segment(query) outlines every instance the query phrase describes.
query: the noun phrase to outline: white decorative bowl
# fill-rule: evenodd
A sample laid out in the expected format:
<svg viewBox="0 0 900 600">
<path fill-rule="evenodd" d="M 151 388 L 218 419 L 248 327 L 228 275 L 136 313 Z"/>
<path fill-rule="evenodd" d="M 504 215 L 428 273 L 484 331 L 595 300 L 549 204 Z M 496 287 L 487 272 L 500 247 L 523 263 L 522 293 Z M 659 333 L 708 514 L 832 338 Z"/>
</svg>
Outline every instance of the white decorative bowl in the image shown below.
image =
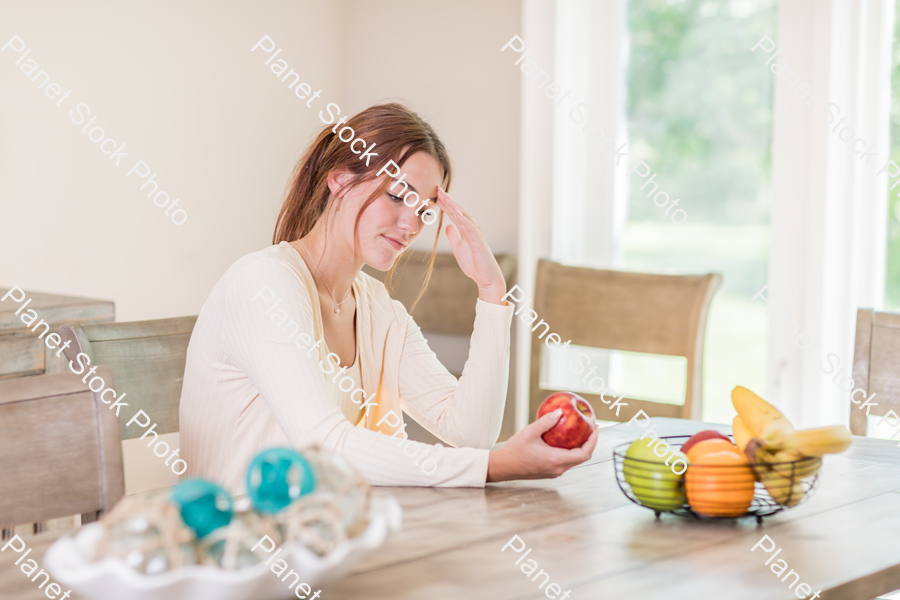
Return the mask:
<svg viewBox="0 0 900 600">
<path fill-rule="evenodd" d="M 87 561 L 98 538 L 99 523 L 93 523 L 82 528 L 74 538 L 67 536 L 61 537 L 47 549 L 43 565 L 57 580 L 83 597 L 95 600 L 264 600 L 273 600 L 299 597 L 287 585 L 296 579 L 292 576 L 289 582 L 283 582 L 263 563 L 235 571 L 228 571 L 208 566 L 191 565 L 154 575 L 145 575 L 134 570 L 120 560 L 108 558 L 94 563 Z M 370 552 L 384 543 L 391 531 L 399 531 L 402 519 L 402 509 L 394 497 L 373 497 L 370 504 L 369 524 L 362 535 L 345 541 L 325 557 L 319 557 L 301 545 L 286 543 L 277 558 L 285 560 L 292 569 L 300 574 L 300 583 L 308 583 L 314 592 L 323 585 L 343 577 Z"/>
</svg>

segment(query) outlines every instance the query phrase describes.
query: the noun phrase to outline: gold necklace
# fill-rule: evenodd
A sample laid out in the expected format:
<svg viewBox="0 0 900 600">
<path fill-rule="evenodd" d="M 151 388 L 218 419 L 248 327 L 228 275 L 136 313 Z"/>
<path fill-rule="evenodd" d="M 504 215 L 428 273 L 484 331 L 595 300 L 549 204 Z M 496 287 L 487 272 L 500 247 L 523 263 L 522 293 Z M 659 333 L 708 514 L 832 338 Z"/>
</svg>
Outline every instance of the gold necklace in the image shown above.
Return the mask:
<svg viewBox="0 0 900 600">
<path fill-rule="evenodd" d="M 350 289 L 345 297 L 341 302 L 337 302 L 333 292 L 323 277 L 322 281 L 332 298 L 333 302 L 335 302 L 334 311 L 336 313 L 340 313 L 340 305 L 344 303 L 349 297 L 352 292 L 352 283 Z M 308 249 L 302 241 L 303 240 L 298 240 L 306 251 L 312 262 L 314 262 L 314 259 Z M 319 263 L 321 262 L 321 258 L 320 260 L 316 265 L 314 275 L 314 279 L 318 271 Z"/>
</svg>

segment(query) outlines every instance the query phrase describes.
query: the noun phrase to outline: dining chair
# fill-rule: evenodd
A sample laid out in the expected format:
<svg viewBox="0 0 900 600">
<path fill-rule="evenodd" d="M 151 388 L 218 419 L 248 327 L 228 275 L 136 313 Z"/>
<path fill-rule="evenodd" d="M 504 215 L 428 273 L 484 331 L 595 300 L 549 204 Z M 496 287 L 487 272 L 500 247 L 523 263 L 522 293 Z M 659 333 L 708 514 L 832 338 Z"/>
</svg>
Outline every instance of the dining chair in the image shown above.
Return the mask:
<svg viewBox="0 0 900 600">
<path fill-rule="evenodd" d="M 652 417 L 668 417 L 700 420 L 702 411 L 702 372 L 704 337 L 710 303 L 723 278 L 715 273 L 700 275 L 676 275 L 630 272 L 569 266 L 541 259 L 537 267 L 533 309 L 563 341 L 571 340 L 573 345 L 615 350 L 686 357 L 686 388 L 684 404 L 678 405 L 622 397 L 621 402 L 629 404 L 626 412 L 616 416 L 617 411 L 599 410 L 603 406 L 600 394 L 580 393 L 592 406 L 599 419 L 614 421 L 628 421 L 640 410 Z M 534 420 L 539 405 L 551 390 L 541 387 L 541 354 L 548 329 L 534 326 L 532 336 L 530 370 L 530 419 Z"/>
<path fill-rule="evenodd" d="M 188 316 L 155 320 L 116 323 L 63 325 L 57 330 L 64 343 L 72 342 L 64 351 L 66 357 L 77 364 L 76 356 L 83 351 L 91 360 L 91 364 L 109 365 L 116 377 L 118 395 L 126 393 L 134 406 L 140 406 L 146 414 L 152 415 L 158 435 L 179 431 L 179 406 L 185 367 L 187 347 L 197 316 Z M 123 411 L 119 416 L 121 440 L 140 438 L 146 431 L 136 422 L 127 427 L 131 413 Z"/>
<path fill-rule="evenodd" d="M 852 377 L 855 388 L 863 390 L 865 398 L 877 397 L 878 414 L 873 416 L 884 416 L 891 410 L 900 415 L 900 334 L 900 314 L 876 311 L 872 309 L 858 309 L 857 316 Z M 868 432 L 868 419 L 865 411 L 860 409 L 861 404 L 850 403 L 850 430 L 853 435 L 866 436 Z M 874 600 L 879 600 L 900 597 L 897 590 L 890 594 L 881 596 Z M 871 407 L 867 409 L 871 415 Z"/>
<path fill-rule="evenodd" d="M 873 416 L 883 417 L 891 410 L 900 415 L 900 314 L 874 311 L 873 309 L 858 309 L 857 316 L 853 369 L 852 378 L 856 387 L 865 393 L 865 399 L 875 395 L 878 414 Z M 870 406 L 865 410 L 860 410 L 861 404 L 849 403 L 850 407 L 850 428 L 853 435 L 866 436 L 868 421 L 866 411 L 872 412 Z"/>
<path fill-rule="evenodd" d="M 114 413 L 101 401 L 100 392 L 91 391 L 78 375 L 61 373 L 18 378 L 0 381 L 0 464 L 4 465 L 0 489 L 0 528 L 8 538 L 16 525 L 81 514 L 82 523 L 94 521 L 124 495 L 124 475 L 118 423 Z M 108 366 L 103 365 L 96 373 L 111 385 L 114 377 Z"/>
<path fill-rule="evenodd" d="M 435 253 L 434 266 L 428 286 L 418 303 L 412 308 L 422 286 L 432 252 L 410 251 L 402 255 L 390 286 L 391 296 L 401 301 L 422 330 L 447 335 L 470 336 L 473 331 L 478 290 L 477 285 L 462 272 L 452 253 Z M 495 256 L 509 288 L 515 275 L 516 267 L 516 256 L 500 254 Z M 387 274 L 365 266 L 364 271 L 379 280 L 385 282 Z"/>
<path fill-rule="evenodd" d="M 11 288 L 0 287 L 0 298 L 9 296 L 9 300 L 0 303 L 0 379 L 68 371 L 65 361 L 56 356 L 57 350 L 46 345 L 44 322 L 53 330 L 64 323 L 79 322 L 112 322 L 115 317 L 115 307 L 112 301 L 64 295 L 25 291 L 17 286 Z M 37 314 L 37 319 L 26 321 L 31 311 Z"/>
</svg>

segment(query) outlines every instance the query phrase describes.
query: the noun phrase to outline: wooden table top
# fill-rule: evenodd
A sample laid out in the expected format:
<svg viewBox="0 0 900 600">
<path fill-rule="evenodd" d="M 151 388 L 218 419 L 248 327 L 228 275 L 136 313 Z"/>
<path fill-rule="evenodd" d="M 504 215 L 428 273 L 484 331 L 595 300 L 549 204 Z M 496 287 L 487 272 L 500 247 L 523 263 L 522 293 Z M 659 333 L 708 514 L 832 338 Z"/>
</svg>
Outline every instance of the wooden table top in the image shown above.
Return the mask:
<svg viewBox="0 0 900 600">
<path fill-rule="evenodd" d="M 778 600 L 799 597 L 783 582 L 763 563 L 773 555 L 750 549 L 766 534 L 783 550 L 777 555 L 792 569 L 824 600 L 869 600 L 900 587 L 900 449 L 891 441 L 857 438 L 848 452 L 825 457 L 818 490 L 806 503 L 765 519 L 760 527 L 753 518 L 708 523 L 665 514 L 657 521 L 652 511 L 629 502 L 616 485 L 612 461 L 612 447 L 640 436 L 636 425 L 623 424 L 602 429 L 593 459 L 557 479 L 492 484 L 484 489 L 375 488 L 375 495 L 394 495 L 404 508 L 403 527 L 384 546 L 358 566 L 350 576 L 323 589 L 321 599 L 409 600 L 456 598 L 525 600 L 547 597 L 538 587 L 544 576 L 534 583 L 519 568 L 532 558 L 548 575 L 570 599 L 685 600 L 729 599 Z M 0 555 L 0 597 L 14 600 L 46 597 L 18 571 L 9 552 Z M 730 427 L 675 419 L 653 419 L 660 435 L 686 435 L 710 427 L 730 433 Z M 52 532 L 27 540 L 38 558 L 60 532 Z M 500 551 L 517 534 L 531 551 L 519 567 L 515 563 L 526 552 Z"/>
</svg>

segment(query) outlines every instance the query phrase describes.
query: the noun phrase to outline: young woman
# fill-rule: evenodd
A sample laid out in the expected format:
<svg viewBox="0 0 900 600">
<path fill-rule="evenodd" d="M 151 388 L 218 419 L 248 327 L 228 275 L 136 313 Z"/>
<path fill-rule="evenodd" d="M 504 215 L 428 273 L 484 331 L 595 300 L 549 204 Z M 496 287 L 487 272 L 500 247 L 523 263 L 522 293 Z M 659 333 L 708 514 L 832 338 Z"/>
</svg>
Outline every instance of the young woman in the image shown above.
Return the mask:
<svg viewBox="0 0 900 600">
<path fill-rule="evenodd" d="M 511 437 L 501 449 L 489 451 L 499 435 L 507 388 L 510 326 L 514 307 L 502 300 L 507 285 L 482 233 L 469 214 L 446 193 L 452 173 L 446 149 L 428 124 L 400 104 L 372 106 L 343 123 L 324 128 L 299 162 L 277 222 L 273 246 L 240 258 L 220 279 L 201 310 L 189 344 L 180 409 L 181 447 L 188 469 L 184 476 L 200 476 L 223 482 L 233 493 L 244 493 L 243 474 L 253 455 L 266 447 L 316 445 L 344 456 L 373 485 L 482 486 L 487 482 L 527 478 L 555 477 L 589 458 L 596 443 L 596 430 L 582 448 L 566 450 L 546 446 L 540 435 L 558 422 L 559 412 L 546 415 Z M 387 272 L 437 214 L 436 247 L 444 212 L 451 218 L 445 232 L 462 271 L 478 285 L 479 295 L 468 361 L 458 381 L 444 368 L 401 303 L 392 300 L 383 284 L 360 271 L 364 264 Z M 406 443 L 402 410 L 454 448 Z M 376 175 L 391 160 L 399 165 L 404 176 Z M 425 206 L 407 193 L 415 192 L 421 200 L 436 199 Z"/>
</svg>

